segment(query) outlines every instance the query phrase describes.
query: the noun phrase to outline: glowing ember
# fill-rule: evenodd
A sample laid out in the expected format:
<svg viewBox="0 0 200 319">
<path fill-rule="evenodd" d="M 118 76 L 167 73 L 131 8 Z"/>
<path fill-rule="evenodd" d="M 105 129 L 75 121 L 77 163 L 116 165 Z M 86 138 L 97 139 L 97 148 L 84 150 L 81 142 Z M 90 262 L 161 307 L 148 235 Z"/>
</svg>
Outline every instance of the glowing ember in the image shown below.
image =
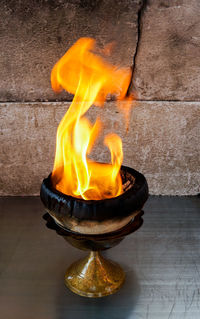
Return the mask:
<svg viewBox="0 0 200 319">
<path fill-rule="evenodd" d="M 53 69 L 51 75 L 52 89 L 59 93 L 63 89 L 75 95 L 74 98 L 68 110 L 59 125 L 57 132 L 57 138 L 55 160 L 52 175 L 53 186 L 62 193 L 87 200 L 96 200 L 115 197 L 122 193 L 122 182 L 120 174 L 120 168 L 123 160 L 122 143 L 120 137 L 113 133 L 106 136 L 103 143 L 109 148 L 111 155 L 111 163 L 105 164 L 95 162 L 88 158 L 96 139 L 100 132 L 101 126 L 101 122 L 98 118 L 93 125 L 84 115 L 92 105 L 102 106 L 108 94 L 115 94 L 118 100 L 124 99 L 128 88 L 131 76 L 131 72 L 129 69 L 119 68 L 105 62 L 103 58 L 91 51 L 95 49 L 95 40 L 88 38 L 81 38 L 76 42 L 56 64 Z"/>
</svg>

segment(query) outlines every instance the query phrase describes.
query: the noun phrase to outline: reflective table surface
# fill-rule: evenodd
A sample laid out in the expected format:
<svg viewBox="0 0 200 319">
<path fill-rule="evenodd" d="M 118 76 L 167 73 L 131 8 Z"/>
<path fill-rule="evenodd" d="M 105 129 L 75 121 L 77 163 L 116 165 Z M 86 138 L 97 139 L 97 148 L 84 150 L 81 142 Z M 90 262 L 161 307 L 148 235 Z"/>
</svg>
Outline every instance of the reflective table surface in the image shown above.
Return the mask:
<svg viewBox="0 0 200 319">
<path fill-rule="evenodd" d="M 175 318 L 186 319 L 200 319 L 200 197 L 156 197 L 152 196 L 145 205 L 144 224 L 139 230 L 128 236 L 117 246 L 104 252 L 105 256 L 119 263 L 126 272 L 126 282 L 119 292 L 114 295 L 97 299 L 88 299 L 74 294 L 64 286 L 64 275 L 67 267 L 75 260 L 86 255 L 86 253 L 70 246 L 52 230 L 46 228 L 45 221 L 41 218 L 45 211 L 38 197 L 8 197 L 0 198 L 0 318 L 9 319 L 126 319 L 171 319 Z"/>
</svg>

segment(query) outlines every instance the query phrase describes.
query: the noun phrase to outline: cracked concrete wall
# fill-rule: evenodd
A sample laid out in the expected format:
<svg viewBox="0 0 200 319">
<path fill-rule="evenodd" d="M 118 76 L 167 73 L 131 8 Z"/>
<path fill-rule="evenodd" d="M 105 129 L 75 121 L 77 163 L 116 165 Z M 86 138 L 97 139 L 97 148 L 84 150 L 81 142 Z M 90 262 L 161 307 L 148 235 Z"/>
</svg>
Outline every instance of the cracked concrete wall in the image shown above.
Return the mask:
<svg viewBox="0 0 200 319">
<path fill-rule="evenodd" d="M 102 46 L 111 41 L 116 40 L 116 48 L 113 61 L 130 67 L 134 60 L 132 90 L 140 101 L 131 111 L 129 134 L 125 134 L 123 122 L 113 103 L 107 103 L 105 113 L 102 117 L 108 128 L 118 132 L 124 142 L 124 164 L 135 168 L 144 173 L 148 180 L 151 194 L 178 195 L 194 195 L 200 192 L 200 142 L 200 111 L 199 90 L 200 78 L 199 74 L 200 62 L 200 2 L 196 0 L 146 0 L 142 1 L 136 0 L 98 0 L 44 1 L 28 0 L 17 2 L 12 0 L 6 1 L 2 0 L 0 10 L 0 39 L 1 43 L 0 66 L 1 73 L 0 84 L 0 155 L 0 195 L 38 195 L 41 181 L 52 169 L 55 147 L 56 127 L 69 104 L 55 101 L 69 101 L 73 97 L 67 93 L 55 95 L 50 86 L 50 72 L 53 65 L 80 36 L 94 36 Z M 94 157 L 98 154 L 99 160 L 107 160 L 109 155 L 105 149 L 99 148 L 99 143 L 94 151 Z M 100 110 L 93 108 L 91 113 L 94 118 Z"/>
</svg>

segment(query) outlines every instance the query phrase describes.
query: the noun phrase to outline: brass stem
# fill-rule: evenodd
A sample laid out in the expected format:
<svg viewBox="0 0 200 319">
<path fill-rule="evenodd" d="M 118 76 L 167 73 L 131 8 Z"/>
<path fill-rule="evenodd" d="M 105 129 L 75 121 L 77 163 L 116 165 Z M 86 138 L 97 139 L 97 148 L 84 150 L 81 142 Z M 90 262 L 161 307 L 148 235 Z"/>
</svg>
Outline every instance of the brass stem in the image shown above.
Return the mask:
<svg viewBox="0 0 200 319">
<path fill-rule="evenodd" d="M 67 271 L 65 277 L 65 284 L 74 292 L 82 296 L 91 297 L 100 297 L 104 296 L 109 295 L 116 292 L 120 288 L 124 281 L 125 275 L 123 271 L 120 266 L 113 262 L 106 259 L 97 251 L 91 251 L 88 256 L 72 264 Z"/>
</svg>

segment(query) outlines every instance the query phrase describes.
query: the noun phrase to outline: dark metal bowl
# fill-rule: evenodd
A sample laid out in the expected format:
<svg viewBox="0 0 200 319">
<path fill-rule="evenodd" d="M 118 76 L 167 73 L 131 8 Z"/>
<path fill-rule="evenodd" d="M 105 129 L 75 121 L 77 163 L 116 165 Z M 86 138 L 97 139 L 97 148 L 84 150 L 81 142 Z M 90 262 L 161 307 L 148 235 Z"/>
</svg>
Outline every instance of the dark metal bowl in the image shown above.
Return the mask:
<svg viewBox="0 0 200 319">
<path fill-rule="evenodd" d="M 40 197 L 47 211 L 54 219 L 57 224 L 63 227 L 71 230 L 77 233 L 92 234 L 102 234 L 114 231 L 121 228 L 130 222 L 141 210 L 148 197 L 148 187 L 146 179 L 142 174 L 131 168 L 122 165 L 121 169 L 121 173 L 123 185 L 128 183 L 128 187 L 125 187 L 124 192 L 119 196 L 112 198 L 100 200 L 85 200 L 66 195 L 58 191 L 53 187 L 51 179 L 51 174 L 44 180 L 41 186 Z"/>
</svg>

